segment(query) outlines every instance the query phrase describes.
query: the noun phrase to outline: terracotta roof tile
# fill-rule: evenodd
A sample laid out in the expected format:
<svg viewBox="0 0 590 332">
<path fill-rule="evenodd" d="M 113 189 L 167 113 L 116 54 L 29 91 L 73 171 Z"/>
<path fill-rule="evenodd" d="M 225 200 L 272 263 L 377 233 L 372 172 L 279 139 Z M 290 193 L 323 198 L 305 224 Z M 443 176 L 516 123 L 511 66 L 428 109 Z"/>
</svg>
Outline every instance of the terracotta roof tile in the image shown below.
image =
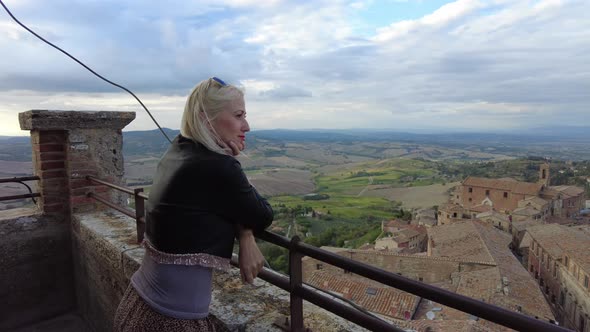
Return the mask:
<svg viewBox="0 0 590 332">
<path fill-rule="evenodd" d="M 466 221 L 459 221 L 446 225 L 434 227 L 428 230 L 429 237 L 433 240 L 434 246 L 432 249 L 433 256 L 442 257 L 447 257 L 457 259 L 473 261 L 481 261 L 494 263 L 493 259 L 488 252 L 483 241 L 480 237 L 471 220 Z"/>
<path fill-rule="evenodd" d="M 335 275 L 329 272 L 318 270 L 320 271 L 314 271 L 306 282 L 314 286 L 328 291 L 337 293 L 342 296 L 351 300 L 362 307 L 372 312 L 400 319 L 404 319 L 406 310 L 412 316 L 419 301 L 419 297 L 387 286 L 377 287 L 371 283 L 366 283 L 356 278 L 351 278 L 341 275 Z"/>
</svg>

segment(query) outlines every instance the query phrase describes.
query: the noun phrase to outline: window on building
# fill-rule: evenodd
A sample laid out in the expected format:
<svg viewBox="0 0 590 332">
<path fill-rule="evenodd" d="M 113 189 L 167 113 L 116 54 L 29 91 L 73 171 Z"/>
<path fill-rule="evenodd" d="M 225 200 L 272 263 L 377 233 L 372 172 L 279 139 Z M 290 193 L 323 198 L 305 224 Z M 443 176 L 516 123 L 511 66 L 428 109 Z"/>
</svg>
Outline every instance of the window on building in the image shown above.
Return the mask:
<svg viewBox="0 0 590 332">
<path fill-rule="evenodd" d="M 473 188 L 470 187 L 468 190 L 469 193 L 472 193 L 473 192 Z"/>
<path fill-rule="evenodd" d="M 345 269 L 343 269 L 344 274 L 350 274 L 351 272 Z"/>
<path fill-rule="evenodd" d="M 535 243 L 533 240 L 531 247 L 534 252 L 535 249 Z"/>
<path fill-rule="evenodd" d="M 566 269 L 569 269 L 569 260 L 568 256 L 565 256 L 565 265 Z"/>
<path fill-rule="evenodd" d="M 545 261 L 545 256 L 544 252 L 541 256 L 541 263 L 544 263 Z"/>
<path fill-rule="evenodd" d="M 589 278 L 586 274 L 584 277 L 584 287 L 588 288 L 589 284 Z"/>
<path fill-rule="evenodd" d="M 457 218 L 457 213 L 453 213 L 453 218 Z"/>
<path fill-rule="evenodd" d="M 321 270 L 323 268 L 323 264 L 316 264 L 316 270 Z"/>
<path fill-rule="evenodd" d="M 556 302 L 556 297 L 553 293 L 553 295 L 551 295 L 551 302 L 555 304 Z"/>
<path fill-rule="evenodd" d="M 487 197 L 488 196 L 490 195 L 490 191 L 488 190 L 487 189 L 485 193 Z"/>
<path fill-rule="evenodd" d="M 504 198 L 508 198 L 508 192 L 504 192 L 503 195 Z"/>
<path fill-rule="evenodd" d="M 469 198 L 468 201 L 471 202 L 472 202 L 472 198 Z"/>
<path fill-rule="evenodd" d="M 555 263 L 553 267 L 553 277 L 556 277 L 557 275 L 557 263 Z"/>
<path fill-rule="evenodd" d="M 534 270 L 534 268 L 532 264 L 530 267 L 530 272 L 533 272 Z"/>
<path fill-rule="evenodd" d="M 581 313 L 579 316 L 579 330 L 581 331 L 585 331 L 585 318 Z"/>
</svg>

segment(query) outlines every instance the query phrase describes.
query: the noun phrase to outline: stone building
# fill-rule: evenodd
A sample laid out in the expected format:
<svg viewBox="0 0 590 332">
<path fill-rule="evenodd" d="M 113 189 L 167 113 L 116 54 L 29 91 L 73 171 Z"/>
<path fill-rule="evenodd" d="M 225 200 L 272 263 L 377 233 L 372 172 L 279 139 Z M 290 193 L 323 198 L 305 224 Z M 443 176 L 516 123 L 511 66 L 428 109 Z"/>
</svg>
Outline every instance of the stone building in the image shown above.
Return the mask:
<svg viewBox="0 0 590 332">
<path fill-rule="evenodd" d="M 461 183 L 461 204 L 464 208 L 468 209 L 474 206 L 487 203 L 499 211 L 512 211 L 518 207 L 518 201 L 532 197 L 538 197 L 544 184 L 538 183 L 530 183 L 511 180 L 493 179 L 474 177 L 469 177 Z"/>
<path fill-rule="evenodd" d="M 590 237 L 588 233 L 575 227 L 570 227 L 554 224 L 547 224 L 528 228 L 527 232 L 530 237 L 530 243 L 527 263 L 529 272 L 537 281 L 539 286 L 550 303 L 558 321 L 565 327 L 584 332 L 590 331 L 589 325 L 590 303 L 590 290 L 589 286 L 590 270 L 590 260 L 587 253 L 584 249 L 590 247 Z"/>
<path fill-rule="evenodd" d="M 381 228 L 384 236 L 376 239 L 374 249 L 379 250 L 394 250 L 400 253 L 416 253 L 424 250 L 426 242 L 426 227 L 407 223 L 400 220 L 391 220 L 389 221 L 383 221 Z"/>
<path fill-rule="evenodd" d="M 407 255 L 367 250 L 354 250 L 339 248 L 326 248 L 337 254 L 387 270 L 412 279 L 441 287 L 460 294 L 478 299 L 548 321 L 553 320 L 554 316 L 534 280 L 511 252 L 509 246 L 513 237 L 483 222 L 469 220 L 428 228 L 428 254 Z M 422 300 L 416 309 L 413 301 L 406 301 L 402 311 L 397 310 L 400 303 L 398 294 L 388 301 L 378 289 L 369 290 L 372 286 L 363 278 L 341 269 L 320 262 L 307 256 L 303 261 L 303 276 L 304 280 L 313 282 L 314 286 L 334 291 L 343 294 L 350 294 L 353 288 L 352 281 L 357 282 L 365 288 L 355 291 L 358 296 L 348 295 L 356 304 L 362 302 L 372 308 L 378 308 L 380 303 L 382 309 L 372 309 L 375 313 L 387 316 L 391 319 L 399 320 L 402 313 L 408 311 L 411 318 L 397 323 L 409 329 L 424 327 L 427 322 L 452 324 L 448 327 L 469 323 L 474 330 L 505 331 L 502 327 L 482 320 L 475 322 L 467 314 L 431 301 Z M 319 276 L 329 282 L 323 285 Z M 388 312 L 393 309 L 397 309 L 390 314 Z M 367 292 L 374 294 L 368 297 Z"/>
<path fill-rule="evenodd" d="M 501 230 L 511 232 L 511 217 L 505 213 L 502 213 L 495 210 L 491 210 L 489 211 L 480 213 L 475 216 L 476 219 L 480 220 L 489 224 Z"/>
<path fill-rule="evenodd" d="M 437 221 L 438 221 L 437 225 L 445 225 L 453 222 L 458 221 L 465 219 L 469 219 L 470 217 L 467 210 L 457 203 L 448 202 L 448 203 L 442 205 L 438 208 L 437 217 Z"/>
<path fill-rule="evenodd" d="M 514 221 L 535 220 L 541 223 L 547 222 L 550 218 L 557 219 L 566 219 L 578 217 L 585 204 L 585 192 L 583 188 L 572 186 L 548 186 L 550 177 L 548 164 L 541 164 L 539 172 L 539 180 L 535 183 L 524 182 L 509 178 L 494 179 L 475 177 L 468 177 L 461 183 L 455 203 L 448 203 L 439 209 L 439 224 L 445 224 L 451 221 L 464 218 L 475 218 L 480 214 L 494 211 L 509 215 L 510 222 Z M 509 227 L 502 226 L 503 229 L 509 229 Z"/>
<path fill-rule="evenodd" d="M 579 212 L 585 207 L 585 192 L 583 188 L 572 186 L 551 186 L 541 194 L 541 197 L 550 201 L 549 211 L 549 215 L 564 218 L 573 218 L 579 216 Z"/>
</svg>

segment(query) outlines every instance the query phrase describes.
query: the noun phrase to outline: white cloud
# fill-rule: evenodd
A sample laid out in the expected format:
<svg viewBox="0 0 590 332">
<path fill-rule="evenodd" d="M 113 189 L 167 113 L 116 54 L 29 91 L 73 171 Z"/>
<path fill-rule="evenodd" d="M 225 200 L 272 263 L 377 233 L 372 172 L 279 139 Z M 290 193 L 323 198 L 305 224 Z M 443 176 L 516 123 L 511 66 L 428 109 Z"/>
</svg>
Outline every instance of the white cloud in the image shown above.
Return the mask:
<svg viewBox="0 0 590 332">
<path fill-rule="evenodd" d="M 378 29 L 378 33 L 372 39 L 378 42 L 386 42 L 409 34 L 425 28 L 441 28 L 450 23 L 458 20 L 473 12 L 477 9 L 483 7 L 479 0 L 458 0 L 443 6 L 434 12 L 419 19 L 413 20 L 406 20 L 394 23 L 387 27 Z"/>
<path fill-rule="evenodd" d="M 165 126 L 177 128 L 185 96 L 198 81 L 213 75 L 245 87 L 251 128 L 344 128 L 359 127 L 411 129 L 416 128 L 470 128 L 485 129 L 552 124 L 576 124 L 590 105 L 590 63 L 586 60 L 590 50 L 590 21 L 584 15 L 590 11 L 590 3 L 583 0 L 560 1 L 500 0 L 487 1 L 469 0 L 454 1 L 422 16 L 388 23 L 369 36 L 359 12 L 368 13 L 377 1 L 318 0 L 313 2 L 287 1 L 175 1 L 171 2 L 55 0 L 50 3 L 37 0 L 20 1 L 7 0 L 20 19 L 68 50 L 105 76 L 128 87 L 140 96 Z M 16 113 L 34 108 L 133 110 L 139 115 L 130 128 L 143 129 L 154 128 L 149 119 L 131 97 L 100 81 L 61 54 L 20 30 L 5 16 L 0 16 L 0 47 L 3 51 L 3 60 L 0 64 L 0 114 Z M 0 134 L 9 131 L 0 120 Z"/>
</svg>

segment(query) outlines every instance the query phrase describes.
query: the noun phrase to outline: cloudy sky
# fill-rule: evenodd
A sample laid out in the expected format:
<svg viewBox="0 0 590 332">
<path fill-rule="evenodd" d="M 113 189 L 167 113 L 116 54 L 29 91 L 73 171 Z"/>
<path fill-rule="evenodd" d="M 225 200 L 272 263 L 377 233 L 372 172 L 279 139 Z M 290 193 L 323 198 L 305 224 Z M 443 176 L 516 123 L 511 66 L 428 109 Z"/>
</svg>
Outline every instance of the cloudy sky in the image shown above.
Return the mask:
<svg viewBox="0 0 590 332">
<path fill-rule="evenodd" d="M 205 0 L 201 1 L 95 0 L 3 0 L 16 17 L 43 36 L 66 50 L 106 77 L 127 87 L 139 96 L 163 126 L 177 129 L 187 93 L 201 80 L 214 75 L 245 89 L 248 117 L 253 129 L 288 128 L 384 128 L 399 130 L 435 132 L 460 130 L 497 131 L 555 125 L 565 126 L 586 124 L 590 106 L 590 0 L 456 0 L 368 0 L 364 1 L 328 0 Z M 136 111 L 137 118 L 127 130 L 154 129 L 153 123 L 132 97 L 99 80 L 70 59 L 23 30 L 0 7 L 0 135 L 29 134 L 19 130 L 17 113 L 31 109 Z"/>
</svg>

